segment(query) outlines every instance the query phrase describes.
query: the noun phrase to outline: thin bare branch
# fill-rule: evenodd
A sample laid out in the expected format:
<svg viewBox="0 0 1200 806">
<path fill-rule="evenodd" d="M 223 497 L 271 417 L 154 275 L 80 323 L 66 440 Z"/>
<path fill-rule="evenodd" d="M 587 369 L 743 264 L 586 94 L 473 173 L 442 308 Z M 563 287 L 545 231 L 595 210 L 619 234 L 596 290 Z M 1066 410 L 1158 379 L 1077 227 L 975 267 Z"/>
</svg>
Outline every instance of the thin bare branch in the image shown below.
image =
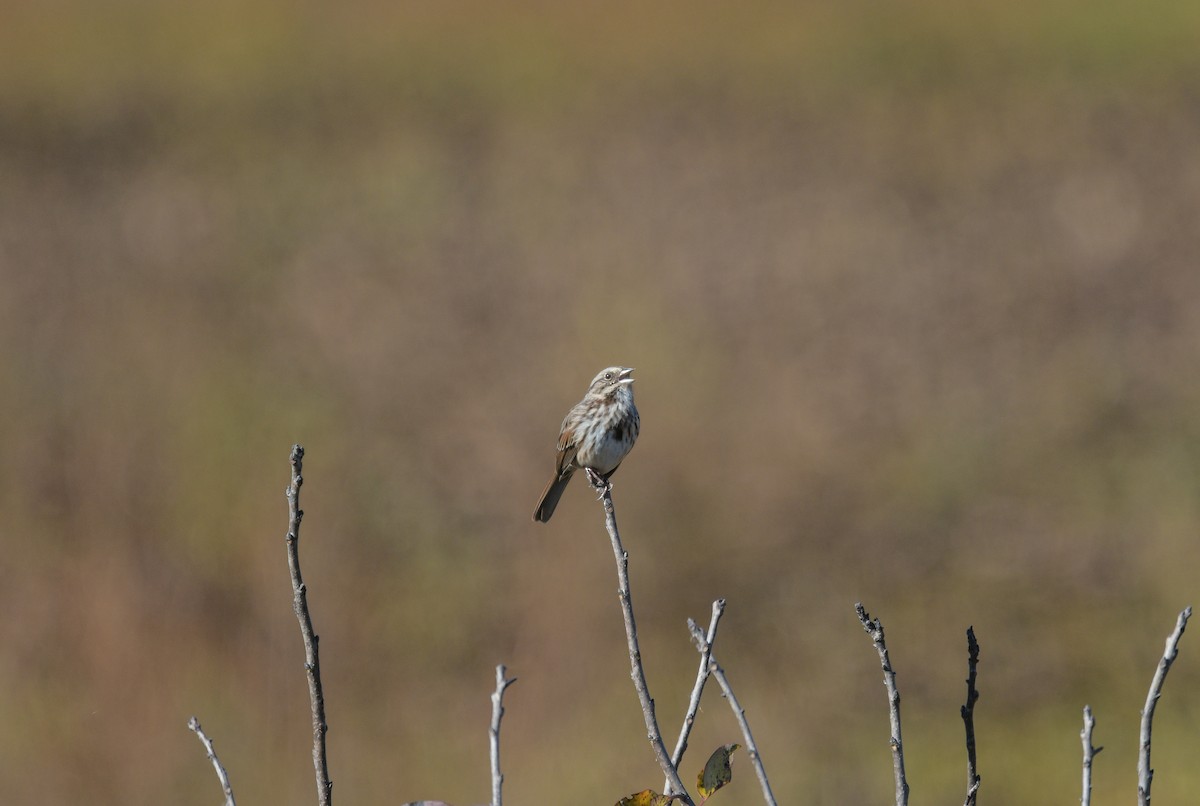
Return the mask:
<svg viewBox="0 0 1200 806">
<path fill-rule="evenodd" d="M 307 604 L 306 588 L 301 575 L 298 550 L 300 524 L 304 513 L 299 507 L 299 492 L 303 481 L 302 474 L 303 446 L 295 444 L 291 453 L 291 482 L 286 491 L 289 508 L 289 525 L 286 540 L 289 566 L 293 589 L 293 607 L 300 625 L 305 651 L 305 665 L 308 681 L 312 714 L 313 736 L 313 755 L 319 806 L 331 806 L 333 782 L 329 778 L 326 750 L 326 735 L 328 728 L 325 716 L 324 698 L 320 675 L 318 647 L 319 639 L 314 631 Z"/>
<path fill-rule="evenodd" d="M 1093 746 L 1092 739 L 1095 722 L 1090 706 L 1084 706 L 1083 713 L 1083 727 L 1080 733 L 1083 751 L 1081 806 L 1090 806 L 1092 789 L 1092 766 L 1094 758 L 1103 748 Z"/>
<path fill-rule="evenodd" d="M 979 648 L 972 626 L 967 631 L 968 653 L 968 663 L 967 694 L 966 703 L 960 708 L 965 730 L 968 761 L 967 780 L 967 793 L 964 806 L 975 806 L 981 779 L 977 771 L 976 747 L 973 717 L 974 707 L 980 695 L 975 687 L 979 654 Z"/>
<path fill-rule="evenodd" d="M 901 731 L 900 710 L 900 697 L 895 680 L 895 673 L 891 665 L 885 641 L 883 626 L 878 619 L 872 620 L 861 603 L 855 603 L 855 609 L 861 624 L 872 640 L 879 655 L 884 676 L 884 681 L 888 695 L 891 730 L 890 744 L 892 749 L 895 784 L 895 798 L 896 806 L 906 806 L 909 795 L 909 786 L 906 779 Z"/>
<path fill-rule="evenodd" d="M 755 770 L 765 802 L 769 806 L 776 806 L 776 801 L 764 768 L 759 751 L 753 737 L 744 709 L 736 698 L 723 669 L 719 664 L 710 647 L 709 667 L 711 675 L 715 678 L 730 706 L 741 729 L 751 763 Z M 695 622 L 689 619 L 688 625 L 698 649 L 702 652 L 707 638 Z"/>
<path fill-rule="evenodd" d="M 630 592 L 628 569 L 628 554 L 624 549 L 618 532 L 611 494 L 611 485 L 589 472 L 589 479 L 600 494 L 606 518 L 606 527 L 610 537 L 616 562 L 619 586 L 618 593 L 624 617 L 631 668 L 631 675 L 642 709 L 647 730 L 647 737 L 668 784 L 666 794 L 678 796 L 688 806 L 695 806 L 680 778 L 678 772 L 667 752 L 656 718 L 654 702 L 649 693 L 643 668 Z"/>
<path fill-rule="evenodd" d="M 1140 730 L 1140 750 L 1138 764 L 1138 806 L 1151 806 L 1151 788 L 1154 772 L 1150 765 L 1152 722 L 1157 701 L 1161 695 L 1166 676 L 1177 655 L 1178 643 L 1185 629 L 1193 609 L 1189 605 L 1178 615 L 1176 627 L 1166 641 L 1165 650 L 1154 675 L 1143 711 Z"/>
<path fill-rule="evenodd" d="M 213 765 L 225 796 L 225 806 L 236 806 L 234 795 L 227 773 L 217 756 L 212 742 L 202 729 L 197 717 L 193 716 L 188 721 L 188 728 L 196 734 L 205 748 L 208 758 Z"/>
<path fill-rule="evenodd" d="M 701 656 L 695 684 L 689 700 L 689 704 L 672 757 L 672 765 L 678 769 L 687 748 L 688 740 L 699 706 L 704 687 L 709 675 L 709 664 L 719 622 L 726 604 L 724 599 L 719 599 L 713 602 L 710 623 L 707 634 L 703 636 L 698 648 Z M 669 782 L 665 782 L 664 789 L 668 788 Z M 689 631 L 693 624 L 689 619 Z"/>
<path fill-rule="evenodd" d="M 506 667 L 501 664 L 496 667 L 496 688 L 491 696 L 492 704 L 492 717 L 489 734 L 490 742 L 491 773 L 492 783 L 492 797 L 491 806 L 502 806 L 502 786 L 504 778 L 500 765 L 500 731 L 501 721 L 505 711 L 503 707 L 503 695 L 508 686 L 516 682 L 516 678 L 506 679 Z"/>
</svg>

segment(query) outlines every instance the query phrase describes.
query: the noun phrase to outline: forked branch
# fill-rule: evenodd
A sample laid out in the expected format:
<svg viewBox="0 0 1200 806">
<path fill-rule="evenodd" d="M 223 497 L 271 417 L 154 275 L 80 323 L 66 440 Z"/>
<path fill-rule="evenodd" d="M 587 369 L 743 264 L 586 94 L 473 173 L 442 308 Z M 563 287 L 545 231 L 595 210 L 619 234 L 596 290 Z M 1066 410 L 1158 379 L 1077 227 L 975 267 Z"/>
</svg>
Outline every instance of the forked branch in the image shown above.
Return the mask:
<svg viewBox="0 0 1200 806">
<path fill-rule="evenodd" d="M 500 765 L 500 731 L 501 721 L 504 714 L 503 701 L 503 695 L 508 686 L 516 682 L 515 678 L 506 678 L 506 667 L 502 664 L 496 667 L 496 687 L 491 697 L 492 703 L 492 718 L 489 732 L 492 786 L 492 797 L 491 806 L 502 806 L 502 786 L 504 778 Z"/>
<path fill-rule="evenodd" d="M 737 699 L 722 668 L 711 653 L 711 645 L 709 645 L 709 668 L 712 675 L 717 681 L 732 710 L 742 732 L 748 755 L 755 770 L 765 802 L 769 806 L 777 805 L 756 744 L 743 708 Z M 703 652 L 707 637 L 694 622 L 689 618 L 688 626 L 699 651 Z"/>
<path fill-rule="evenodd" d="M 713 602 L 710 623 L 707 634 L 703 634 L 697 643 L 700 654 L 700 661 L 696 679 L 689 703 L 671 760 L 674 767 L 678 770 L 687 747 L 688 739 L 698 713 L 701 697 L 707 680 L 710 674 L 709 664 L 719 622 L 725 607 L 725 599 L 720 599 Z M 668 781 L 663 788 L 670 786 Z"/>
<path fill-rule="evenodd" d="M 676 768 L 667 752 L 655 715 L 655 704 L 649 693 L 643 668 L 630 592 L 628 569 L 628 553 L 624 550 L 617 527 L 611 493 L 611 485 L 589 472 L 589 479 L 600 494 L 606 518 L 606 527 L 609 534 L 616 562 L 618 578 L 618 593 L 624 618 L 631 669 L 631 676 L 640 702 L 646 725 L 648 740 L 667 782 L 667 795 L 677 795 L 686 806 L 695 805 L 683 784 Z"/>
</svg>

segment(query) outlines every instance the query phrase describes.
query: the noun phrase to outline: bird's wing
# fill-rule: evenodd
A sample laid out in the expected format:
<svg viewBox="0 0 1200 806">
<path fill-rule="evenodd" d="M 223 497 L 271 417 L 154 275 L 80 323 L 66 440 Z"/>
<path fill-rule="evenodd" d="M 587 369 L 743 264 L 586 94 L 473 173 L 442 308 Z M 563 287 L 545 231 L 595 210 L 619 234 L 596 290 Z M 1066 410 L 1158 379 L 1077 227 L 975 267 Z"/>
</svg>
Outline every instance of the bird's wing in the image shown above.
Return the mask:
<svg viewBox="0 0 1200 806">
<path fill-rule="evenodd" d="M 570 468 L 578 451 L 578 443 L 572 423 L 579 419 L 574 416 L 576 411 L 572 409 L 565 418 L 560 429 L 560 434 L 557 448 L 558 452 L 556 470 L 561 478 L 564 471 Z"/>
<path fill-rule="evenodd" d="M 573 462 L 578 451 L 578 443 L 573 441 L 569 442 L 560 441 L 558 448 L 557 462 L 556 467 L 560 478 L 564 471 L 571 468 Z"/>
</svg>

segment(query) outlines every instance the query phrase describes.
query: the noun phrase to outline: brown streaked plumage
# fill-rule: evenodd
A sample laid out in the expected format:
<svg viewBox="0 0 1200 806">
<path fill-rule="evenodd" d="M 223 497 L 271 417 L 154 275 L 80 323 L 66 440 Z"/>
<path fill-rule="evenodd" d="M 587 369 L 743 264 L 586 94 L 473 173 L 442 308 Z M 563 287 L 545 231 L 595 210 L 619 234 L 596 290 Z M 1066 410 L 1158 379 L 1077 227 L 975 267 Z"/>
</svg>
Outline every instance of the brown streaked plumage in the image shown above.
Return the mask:
<svg viewBox="0 0 1200 806">
<path fill-rule="evenodd" d="M 615 366 L 601 371 L 593 380 L 584 398 L 567 413 L 560 430 L 555 474 L 543 492 L 533 515 L 533 521 L 548 522 L 574 472 L 582 468 L 589 468 L 605 480 L 613 475 L 636 441 L 640 428 L 640 418 L 633 399 L 631 368 Z"/>
</svg>

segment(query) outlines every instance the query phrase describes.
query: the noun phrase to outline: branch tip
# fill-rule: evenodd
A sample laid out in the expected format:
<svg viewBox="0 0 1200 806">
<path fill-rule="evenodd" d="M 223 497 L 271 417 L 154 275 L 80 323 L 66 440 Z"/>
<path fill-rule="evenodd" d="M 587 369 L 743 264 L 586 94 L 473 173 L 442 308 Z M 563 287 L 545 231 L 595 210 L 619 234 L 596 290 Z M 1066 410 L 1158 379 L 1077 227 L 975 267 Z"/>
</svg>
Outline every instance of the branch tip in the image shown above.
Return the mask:
<svg viewBox="0 0 1200 806">
<path fill-rule="evenodd" d="M 307 589 L 302 577 L 298 548 L 300 524 L 303 514 L 299 504 L 299 491 L 303 481 L 302 472 L 303 446 L 294 444 L 291 451 L 291 483 L 287 491 L 289 511 L 289 523 L 286 543 L 289 569 L 293 588 L 293 609 L 298 619 L 305 651 L 305 667 L 308 683 L 312 716 L 313 744 L 313 759 L 319 806 L 331 806 L 333 783 L 329 776 L 325 738 L 328 728 L 325 716 L 323 687 L 321 683 L 318 651 L 319 639 L 314 630 L 307 604 Z"/>
<path fill-rule="evenodd" d="M 895 679 L 895 672 L 891 665 L 885 640 L 883 626 L 879 619 L 871 619 L 861 602 L 856 602 L 855 610 L 861 624 L 872 640 L 880 660 L 889 702 L 889 717 L 891 732 L 889 743 L 892 750 L 895 785 L 895 806 L 907 806 L 909 790 L 906 778 L 902 745 L 900 711 L 900 697 Z"/>
<path fill-rule="evenodd" d="M 1178 653 L 1178 644 L 1185 630 L 1192 613 L 1192 606 L 1187 606 L 1178 615 L 1175 628 L 1166 640 L 1164 651 L 1154 674 L 1143 711 L 1140 730 L 1140 745 L 1138 765 L 1138 806 L 1150 806 L 1151 798 L 1150 793 L 1154 772 L 1150 765 L 1152 723 L 1155 707 L 1161 695 L 1166 676 Z"/>
<path fill-rule="evenodd" d="M 227 773 L 217 756 L 211 739 L 204 733 L 197 718 L 193 715 L 188 722 L 188 728 L 195 733 L 205 748 L 208 758 L 213 765 L 225 796 L 225 806 L 236 806 L 234 795 Z"/>
</svg>

